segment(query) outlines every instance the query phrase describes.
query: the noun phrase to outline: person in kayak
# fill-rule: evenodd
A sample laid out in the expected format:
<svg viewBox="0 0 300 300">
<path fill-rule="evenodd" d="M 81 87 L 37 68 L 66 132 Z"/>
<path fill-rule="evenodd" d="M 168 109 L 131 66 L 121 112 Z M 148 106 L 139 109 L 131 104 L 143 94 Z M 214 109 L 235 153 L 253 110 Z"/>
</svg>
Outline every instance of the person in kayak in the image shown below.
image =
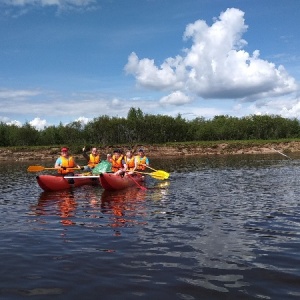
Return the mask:
<svg viewBox="0 0 300 300">
<path fill-rule="evenodd" d="M 144 171 L 149 164 L 149 160 L 147 156 L 145 154 L 143 149 L 142 148 L 138 150 L 138 154 L 135 158 L 135 169 L 140 171 Z"/>
<path fill-rule="evenodd" d="M 132 150 L 127 150 L 126 154 L 124 158 L 125 162 L 125 167 L 124 165 L 125 172 L 128 172 L 128 174 L 134 174 L 134 172 L 136 169 L 135 156 L 133 154 Z"/>
<path fill-rule="evenodd" d="M 101 160 L 99 153 L 96 147 L 92 147 L 91 152 L 89 155 L 88 152 L 87 154 L 85 146 L 82 150 L 83 152 L 83 156 L 87 161 L 88 162 L 87 166 L 84 166 L 84 171 L 91 172 L 97 164 L 99 164 Z"/>
<path fill-rule="evenodd" d="M 117 175 L 123 175 L 125 171 L 125 162 L 124 157 L 120 149 L 115 149 L 112 156 L 107 156 L 107 160 L 112 164 L 112 172 L 116 173 L 114 174 Z"/>
<path fill-rule="evenodd" d="M 67 147 L 63 147 L 61 150 L 61 156 L 57 158 L 57 159 L 54 166 L 57 170 L 60 175 L 67 175 L 73 176 L 74 174 L 74 168 L 78 168 L 81 169 L 80 165 L 79 165 L 76 163 L 74 158 L 69 154 L 69 150 Z"/>
</svg>

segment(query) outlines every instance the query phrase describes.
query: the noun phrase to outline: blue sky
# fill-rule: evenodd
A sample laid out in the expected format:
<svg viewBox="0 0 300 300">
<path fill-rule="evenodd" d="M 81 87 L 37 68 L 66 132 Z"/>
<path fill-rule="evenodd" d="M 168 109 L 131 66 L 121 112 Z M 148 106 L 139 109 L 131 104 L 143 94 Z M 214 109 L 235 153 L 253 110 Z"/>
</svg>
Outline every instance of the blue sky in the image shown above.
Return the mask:
<svg viewBox="0 0 300 300">
<path fill-rule="evenodd" d="M 176 116 L 180 113 L 186 120 L 198 117 L 211 118 L 217 115 L 227 115 L 241 117 L 256 114 L 273 114 L 298 119 L 300 110 L 299 86 L 300 72 L 300 1 L 294 0 L 98 0 L 0 0 L 0 121 L 9 124 L 22 124 L 28 122 L 37 128 L 80 120 L 86 122 L 102 115 L 125 117 L 131 107 L 140 108 L 144 113 Z"/>
</svg>

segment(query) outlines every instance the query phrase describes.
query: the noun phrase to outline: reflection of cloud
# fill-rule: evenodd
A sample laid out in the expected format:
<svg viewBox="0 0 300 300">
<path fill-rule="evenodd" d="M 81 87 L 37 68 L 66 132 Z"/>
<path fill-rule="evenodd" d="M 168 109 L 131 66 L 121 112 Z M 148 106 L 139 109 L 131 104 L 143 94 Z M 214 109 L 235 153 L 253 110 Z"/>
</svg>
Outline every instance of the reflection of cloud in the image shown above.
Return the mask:
<svg viewBox="0 0 300 300">
<path fill-rule="evenodd" d="M 286 95 L 297 90 L 296 80 L 286 72 L 283 66 L 276 67 L 273 63 L 260 59 L 258 49 L 251 54 L 241 49 L 248 43 L 241 37 L 247 30 L 248 26 L 244 24 L 244 12 L 238 9 L 231 8 L 220 14 L 219 18 L 209 27 L 205 21 L 199 20 L 187 26 L 184 35 L 184 39 L 193 41 L 191 47 L 186 49 L 184 56 L 178 55 L 174 58 L 167 58 L 162 65 L 156 66 L 154 60 L 146 58 L 140 60 L 135 53 L 131 53 L 125 68 L 126 72 L 134 76 L 138 84 L 144 87 L 155 90 L 169 90 L 172 94 L 164 98 L 161 102 L 178 105 L 188 103 L 188 97 L 174 97 L 174 93 L 186 93 L 208 99 L 216 98 L 223 99 L 245 99 L 254 100 L 263 97 Z"/>
</svg>

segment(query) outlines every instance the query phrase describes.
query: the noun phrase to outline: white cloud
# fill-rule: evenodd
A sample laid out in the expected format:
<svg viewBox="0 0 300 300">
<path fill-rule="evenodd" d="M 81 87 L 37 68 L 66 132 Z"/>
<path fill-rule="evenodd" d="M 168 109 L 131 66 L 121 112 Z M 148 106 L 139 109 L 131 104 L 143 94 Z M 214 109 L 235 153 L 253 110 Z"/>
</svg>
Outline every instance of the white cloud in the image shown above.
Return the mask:
<svg viewBox="0 0 300 300">
<path fill-rule="evenodd" d="M 2 0 L 4 5 L 5 4 L 11 6 L 23 6 L 27 5 L 44 6 L 58 6 L 62 7 L 67 6 L 87 6 L 91 4 L 95 3 L 95 0 Z"/>
<path fill-rule="evenodd" d="M 17 120 L 12 120 L 14 121 L 10 121 L 5 124 L 10 125 L 15 125 L 19 127 L 22 127 L 22 123 L 21 122 Z"/>
<path fill-rule="evenodd" d="M 186 95 L 180 91 L 175 91 L 169 95 L 161 98 L 160 102 L 161 104 L 165 104 L 176 105 L 177 106 L 185 104 L 191 102 L 191 99 Z"/>
<path fill-rule="evenodd" d="M 98 5 L 96 0 L 1 0 L 0 5 L 5 8 L 1 12 L 11 16 L 18 17 L 28 13 L 33 9 L 39 8 L 44 9 L 42 8 L 53 7 L 57 9 L 57 13 L 68 11 L 73 11 L 92 10 L 97 9 Z"/>
<path fill-rule="evenodd" d="M 288 74 L 282 65 L 276 68 L 275 64 L 259 58 L 259 50 L 254 51 L 251 55 L 242 49 L 247 43 L 242 37 L 248 28 L 244 21 L 244 12 L 238 9 L 231 8 L 220 14 L 211 26 L 207 25 L 205 21 L 199 20 L 186 26 L 183 39 L 192 41 L 191 47 L 186 49 L 183 57 L 179 55 L 174 58 L 167 58 L 162 65 L 156 66 L 153 59 L 139 59 L 134 52 L 130 54 L 124 70 L 129 74 L 133 75 L 140 86 L 156 90 L 180 91 L 206 99 L 242 99 L 247 102 L 262 98 L 286 95 L 297 91 L 298 87 L 295 79 Z M 163 101 L 172 103 L 167 96 Z"/>
<path fill-rule="evenodd" d="M 31 122 L 30 120 L 29 124 L 38 130 L 43 130 L 47 125 L 47 121 L 45 120 L 43 120 L 38 117 L 34 118 Z"/>
<path fill-rule="evenodd" d="M 40 94 L 40 91 L 36 90 L 18 90 L 4 89 L 0 89 L 0 101 L 3 100 L 24 99 L 25 99 L 28 97 L 36 96 Z"/>
<path fill-rule="evenodd" d="M 82 116 L 80 117 L 74 121 L 79 122 L 83 125 L 86 125 L 90 120 L 90 119 Z"/>
</svg>

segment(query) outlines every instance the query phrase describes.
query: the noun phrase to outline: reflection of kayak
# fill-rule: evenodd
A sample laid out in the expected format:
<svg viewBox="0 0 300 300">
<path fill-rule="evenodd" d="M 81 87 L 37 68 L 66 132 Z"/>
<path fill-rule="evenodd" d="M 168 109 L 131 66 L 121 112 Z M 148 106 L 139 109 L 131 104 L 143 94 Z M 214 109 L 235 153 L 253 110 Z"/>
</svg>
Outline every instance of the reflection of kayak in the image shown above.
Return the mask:
<svg viewBox="0 0 300 300">
<path fill-rule="evenodd" d="M 62 176 L 48 175 L 40 175 L 36 177 L 36 178 L 39 185 L 44 191 L 54 191 L 68 189 L 85 185 L 95 185 L 99 184 L 99 182 L 98 178 L 91 178 L 79 175 L 75 176 L 71 179 L 67 179 Z"/>
<path fill-rule="evenodd" d="M 140 174 L 128 175 L 122 176 L 116 175 L 113 173 L 103 173 L 101 174 L 100 175 L 100 182 L 102 186 L 105 190 L 121 190 L 132 186 L 136 186 L 141 187 L 140 182 L 144 181 L 144 177 Z"/>
</svg>

